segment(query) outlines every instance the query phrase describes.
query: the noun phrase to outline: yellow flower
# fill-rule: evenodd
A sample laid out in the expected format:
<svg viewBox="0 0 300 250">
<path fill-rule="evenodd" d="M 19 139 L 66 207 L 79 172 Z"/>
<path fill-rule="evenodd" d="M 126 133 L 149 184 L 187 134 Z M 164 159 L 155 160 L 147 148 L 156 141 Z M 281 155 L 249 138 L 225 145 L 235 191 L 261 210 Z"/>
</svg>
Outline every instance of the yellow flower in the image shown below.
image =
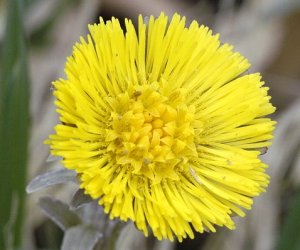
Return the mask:
<svg viewBox="0 0 300 250">
<path fill-rule="evenodd" d="M 125 20 L 126 32 L 121 29 L 118 19 L 105 22 L 100 18 L 100 23 L 89 26 L 90 34 L 74 46 L 73 55 L 68 58 L 65 70 L 67 77 L 54 82 L 56 102 L 61 123 L 55 127 L 56 134 L 50 136 L 49 143 L 53 155 L 62 157 L 64 166 L 77 172 L 81 181 L 80 187 L 93 198 L 97 199 L 111 219 L 118 217 L 124 221 L 131 220 L 148 236 L 148 224 L 158 239 L 168 238 L 173 241 L 174 235 L 180 241 L 188 236 L 193 239 L 195 232 L 216 231 L 216 225 L 234 229 L 233 215 L 245 216 L 242 208 L 250 209 L 253 202 L 252 198 L 263 192 L 268 184 L 269 177 L 265 173 L 266 165 L 259 160 L 260 149 L 269 146 L 275 122 L 264 116 L 274 112 L 275 108 L 269 102 L 270 98 L 267 94 L 268 88 L 264 87 L 259 74 L 243 74 L 250 66 L 249 62 L 238 53 L 232 52 L 232 46 L 227 44 L 221 45 L 217 35 L 212 35 L 211 30 L 193 21 L 189 27 L 185 27 L 185 18 L 175 14 L 169 23 L 166 15 L 162 14 L 157 18 L 151 16 L 147 24 L 139 16 L 138 33 L 129 19 Z"/>
</svg>

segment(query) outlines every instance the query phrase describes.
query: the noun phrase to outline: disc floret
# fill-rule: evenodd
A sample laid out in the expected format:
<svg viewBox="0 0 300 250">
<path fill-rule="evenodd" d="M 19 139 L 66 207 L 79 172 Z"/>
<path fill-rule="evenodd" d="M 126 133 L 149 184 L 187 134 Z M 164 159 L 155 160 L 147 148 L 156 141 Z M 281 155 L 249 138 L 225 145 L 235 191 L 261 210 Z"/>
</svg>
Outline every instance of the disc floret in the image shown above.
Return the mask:
<svg viewBox="0 0 300 250">
<path fill-rule="evenodd" d="M 182 171 L 191 159 L 197 156 L 196 148 L 194 142 L 194 130 L 193 126 L 194 116 L 194 108 L 186 105 L 185 98 L 185 92 L 182 88 L 174 91 L 168 95 L 163 94 L 158 87 L 153 84 L 138 87 L 124 93 L 119 94 L 112 102 L 114 111 L 111 114 L 110 124 L 110 129 L 107 129 L 106 139 L 109 143 L 108 149 L 113 159 L 120 167 L 124 167 L 133 174 L 139 175 L 148 178 L 155 183 L 159 183 L 162 179 L 167 178 L 178 180 L 178 172 Z"/>
</svg>

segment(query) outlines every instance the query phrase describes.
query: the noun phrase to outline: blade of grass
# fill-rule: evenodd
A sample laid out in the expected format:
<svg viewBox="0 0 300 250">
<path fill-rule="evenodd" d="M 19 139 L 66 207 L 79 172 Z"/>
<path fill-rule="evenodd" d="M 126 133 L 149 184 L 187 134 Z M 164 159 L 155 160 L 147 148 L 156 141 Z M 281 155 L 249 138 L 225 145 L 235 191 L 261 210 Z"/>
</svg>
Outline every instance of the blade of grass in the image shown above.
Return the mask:
<svg viewBox="0 0 300 250">
<path fill-rule="evenodd" d="M 0 206 L 0 228 L 1 232 L 0 237 L 0 249 L 9 249 L 21 247 L 22 231 L 22 225 L 24 212 L 26 168 L 27 160 L 27 150 L 29 126 L 29 83 L 27 65 L 27 54 L 25 37 L 23 31 L 22 20 L 23 6 L 27 1 L 17 0 L 7 1 L 7 19 L 5 37 L 1 48 L 0 83 L 0 165 L 1 169 L 0 180 L 1 185 L 0 192 L 1 205 Z"/>
<path fill-rule="evenodd" d="M 284 222 L 282 234 L 281 235 L 276 249 L 279 250 L 287 250 L 285 249 L 294 250 L 298 250 L 300 246 L 300 240 L 299 236 L 300 226 L 300 190 L 299 188 L 291 205 L 291 206 L 290 210 Z"/>
</svg>

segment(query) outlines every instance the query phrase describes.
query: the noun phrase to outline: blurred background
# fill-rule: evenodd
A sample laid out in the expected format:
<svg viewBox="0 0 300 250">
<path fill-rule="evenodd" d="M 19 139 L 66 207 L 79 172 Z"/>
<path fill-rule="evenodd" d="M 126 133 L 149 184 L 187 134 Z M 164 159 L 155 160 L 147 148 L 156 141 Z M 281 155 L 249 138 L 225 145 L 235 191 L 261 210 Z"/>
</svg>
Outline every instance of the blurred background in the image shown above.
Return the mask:
<svg viewBox="0 0 300 250">
<path fill-rule="evenodd" d="M 98 22 L 100 16 L 109 19 L 113 16 L 121 19 L 128 17 L 136 21 L 138 14 L 157 16 L 163 10 L 168 16 L 176 12 L 187 17 L 188 22 L 194 19 L 208 26 L 216 33 L 220 33 L 221 41 L 233 44 L 236 50 L 249 59 L 252 64 L 250 72 L 260 71 L 270 90 L 273 104 L 278 108 L 273 118 L 278 121 L 273 147 L 261 158 L 269 164 L 268 172 L 272 178 L 268 191 L 256 199 L 252 210 L 247 212 L 246 218 L 236 219 L 237 228 L 234 232 L 221 228 L 215 233 L 196 234 L 195 240 L 186 240 L 182 243 L 162 241 L 158 243 L 150 236 L 147 240 L 138 232 L 131 228 L 129 239 L 122 249 L 189 250 L 235 250 L 244 249 L 249 250 L 300 249 L 300 15 L 300 0 L 150 0 L 144 1 L 136 0 L 0 0 L 0 192 L 0 226 L 1 232 L 0 249 L 60 249 L 63 231 L 44 215 L 36 204 L 39 197 L 45 194 L 51 194 L 60 199 L 68 202 L 76 190 L 75 185 L 60 185 L 32 195 L 25 195 L 25 185 L 34 177 L 47 171 L 60 168 L 57 162 L 48 162 L 49 148 L 43 142 L 53 130 L 58 120 L 53 103 L 51 81 L 64 76 L 63 70 L 66 58 L 72 51 L 73 44 L 87 34 L 87 24 Z"/>
</svg>

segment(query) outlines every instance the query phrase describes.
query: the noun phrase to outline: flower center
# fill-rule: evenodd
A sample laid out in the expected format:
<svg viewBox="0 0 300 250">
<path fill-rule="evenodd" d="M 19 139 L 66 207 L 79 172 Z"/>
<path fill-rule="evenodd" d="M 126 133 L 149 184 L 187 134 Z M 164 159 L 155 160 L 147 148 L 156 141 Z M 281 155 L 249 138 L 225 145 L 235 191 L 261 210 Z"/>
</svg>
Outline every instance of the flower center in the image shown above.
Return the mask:
<svg viewBox="0 0 300 250">
<path fill-rule="evenodd" d="M 160 182 L 164 178 L 178 179 L 178 171 L 183 171 L 191 157 L 197 157 L 197 154 L 194 142 L 194 130 L 192 124 L 194 117 L 194 108 L 186 106 L 184 90 L 180 89 L 174 91 L 168 95 L 164 95 L 159 92 L 157 86 L 153 85 L 141 86 L 137 88 L 118 95 L 111 103 L 114 110 L 111 114 L 110 128 L 107 130 L 106 141 L 109 142 L 108 150 L 117 164 L 127 168 L 133 174 L 142 175 L 147 177 L 156 182 Z"/>
</svg>

